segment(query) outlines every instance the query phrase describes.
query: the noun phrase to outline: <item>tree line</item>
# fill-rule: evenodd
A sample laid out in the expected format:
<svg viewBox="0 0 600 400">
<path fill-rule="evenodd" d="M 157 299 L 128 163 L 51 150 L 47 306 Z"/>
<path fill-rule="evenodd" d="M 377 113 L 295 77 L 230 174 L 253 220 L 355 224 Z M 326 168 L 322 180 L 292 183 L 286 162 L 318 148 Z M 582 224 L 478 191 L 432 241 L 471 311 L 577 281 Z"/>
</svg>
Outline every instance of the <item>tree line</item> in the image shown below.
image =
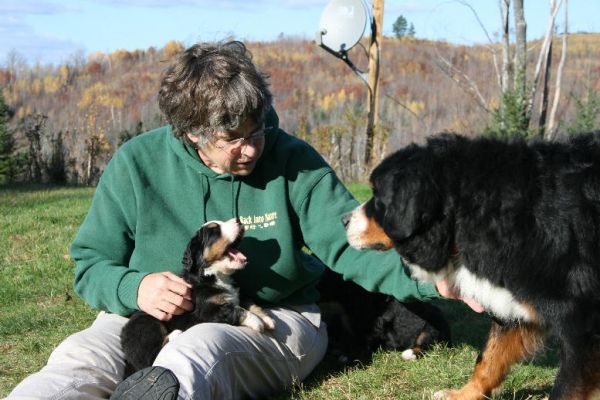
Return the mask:
<svg viewBox="0 0 600 400">
<path fill-rule="evenodd" d="M 27 65 L 14 56 L 0 72 L 0 182 L 31 181 L 94 185 L 110 157 L 121 144 L 130 138 L 165 123 L 155 101 L 161 73 L 171 57 L 183 48 L 183 43 L 172 42 L 163 48 L 116 52 L 79 57 L 59 66 Z M 373 164 L 392 150 L 440 131 L 452 131 L 472 136 L 485 133 L 503 135 L 509 126 L 498 123 L 500 116 L 506 116 L 511 98 L 498 89 L 500 84 L 493 78 L 502 44 L 462 46 L 444 42 L 407 37 L 402 40 L 384 38 L 382 48 L 380 105 Z M 282 37 L 276 42 L 247 42 L 257 65 L 269 75 L 276 107 L 283 129 L 312 143 L 345 181 L 363 180 L 372 166 L 363 163 L 366 91 L 364 85 L 343 65 L 307 40 Z M 600 101 L 596 93 L 600 86 L 600 36 L 596 34 L 569 35 L 568 60 L 563 75 L 561 105 L 557 112 L 557 135 L 597 128 Z M 536 65 L 542 41 L 534 41 L 525 54 L 526 65 Z M 549 72 L 556 74 L 563 44 L 557 39 Z M 353 49 L 352 57 L 358 64 L 368 62 L 359 49 Z M 529 126 L 520 125 L 513 133 L 534 135 Z M 524 73 L 530 83 L 535 69 L 529 68 Z M 554 91 L 556 81 L 548 80 L 548 91 Z M 515 44 L 508 44 L 508 50 L 515 51 Z"/>
</svg>

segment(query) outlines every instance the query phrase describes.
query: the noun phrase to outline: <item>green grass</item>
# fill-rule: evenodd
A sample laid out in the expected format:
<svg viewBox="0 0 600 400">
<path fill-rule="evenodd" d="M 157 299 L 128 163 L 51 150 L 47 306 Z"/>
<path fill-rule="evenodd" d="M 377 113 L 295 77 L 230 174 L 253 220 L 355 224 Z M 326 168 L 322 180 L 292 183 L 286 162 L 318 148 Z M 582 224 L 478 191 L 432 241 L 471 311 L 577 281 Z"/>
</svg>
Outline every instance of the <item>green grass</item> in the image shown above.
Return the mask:
<svg viewBox="0 0 600 400">
<path fill-rule="evenodd" d="M 484 345 L 490 323 L 489 317 L 476 314 L 461 303 L 440 300 L 434 303 L 442 309 L 450 322 L 453 336 L 453 347 L 438 346 L 426 354 L 424 358 L 414 362 L 407 362 L 396 352 L 379 352 L 374 355 L 372 363 L 344 368 L 337 367 L 333 361 L 326 359 L 307 380 L 296 388 L 276 398 L 276 400 L 293 399 L 391 399 L 414 400 L 431 399 L 433 393 L 441 389 L 461 387 L 470 378 L 479 349 Z M 555 346 L 550 346 L 545 352 L 540 354 L 532 361 L 516 365 L 505 381 L 500 391 L 491 399 L 502 400 L 533 400 L 544 399 L 549 392 L 556 373 L 557 358 Z"/>
<path fill-rule="evenodd" d="M 93 188 L 74 188 L 21 186 L 16 188 L 0 187 L 0 397 L 4 397 L 22 379 L 43 366 L 53 348 L 69 334 L 85 328 L 93 319 L 96 312 L 81 301 L 72 291 L 73 264 L 68 255 L 68 248 L 90 205 Z M 275 399 L 429 399 L 433 392 L 448 387 L 460 387 L 470 376 L 478 350 L 485 340 L 489 322 L 487 316 L 477 315 L 458 302 L 438 301 L 452 324 L 454 344 L 451 348 L 438 347 L 416 362 L 405 362 L 396 352 L 378 352 L 370 364 L 341 367 L 332 360 L 325 360 L 306 381 Z M 556 372 L 556 351 L 552 348 L 531 362 L 516 366 L 505 382 L 503 391 L 493 399 L 542 399 L 549 390 Z M 361 202 L 368 198 L 370 191 L 366 185 L 352 184 L 348 187 Z"/>
<path fill-rule="evenodd" d="M 0 397 L 4 396 L 25 376 L 42 368 L 52 349 L 66 336 L 87 326 L 96 314 L 72 292 L 73 264 L 68 255 L 68 247 L 90 204 L 93 189 L 84 188 L 47 188 L 28 186 L 21 186 L 14 189 L 0 188 L 0 324 Z"/>
</svg>

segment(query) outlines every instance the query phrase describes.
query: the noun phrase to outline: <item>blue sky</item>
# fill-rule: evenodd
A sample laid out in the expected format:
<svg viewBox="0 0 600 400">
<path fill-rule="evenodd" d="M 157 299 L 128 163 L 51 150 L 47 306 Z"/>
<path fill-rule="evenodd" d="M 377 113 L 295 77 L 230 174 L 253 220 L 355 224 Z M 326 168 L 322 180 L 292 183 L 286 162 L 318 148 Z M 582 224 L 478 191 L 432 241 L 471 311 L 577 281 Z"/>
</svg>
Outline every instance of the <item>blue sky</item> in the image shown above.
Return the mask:
<svg viewBox="0 0 600 400">
<path fill-rule="evenodd" d="M 211 41 L 232 37 L 242 40 L 274 40 L 281 34 L 313 39 L 319 27 L 320 16 L 329 0 L 0 0 L 0 66 L 5 64 L 11 54 L 17 53 L 30 63 L 58 63 L 67 61 L 75 55 L 87 55 L 96 51 L 111 52 L 117 49 L 145 49 L 151 46 L 161 47 L 170 40 L 177 40 L 189 45 L 198 41 Z M 497 40 L 500 27 L 498 0 L 384 0 L 384 33 L 391 35 L 393 23 L 400 14 L 413 24 L 418 38 L 441 39 L 464 44 L 487 43 L 488 39 L 466 2 L 475 10 L 490 37 Z M 569 31 L 600 32 L 600 0 L 569 0 Z M 529 38 L 540 38 L 546 30 L 549 0 L 525 0 L 525 10 Z M 563 18 L 561 13 L 558 19 L 561 30 Z"/>
</svg>

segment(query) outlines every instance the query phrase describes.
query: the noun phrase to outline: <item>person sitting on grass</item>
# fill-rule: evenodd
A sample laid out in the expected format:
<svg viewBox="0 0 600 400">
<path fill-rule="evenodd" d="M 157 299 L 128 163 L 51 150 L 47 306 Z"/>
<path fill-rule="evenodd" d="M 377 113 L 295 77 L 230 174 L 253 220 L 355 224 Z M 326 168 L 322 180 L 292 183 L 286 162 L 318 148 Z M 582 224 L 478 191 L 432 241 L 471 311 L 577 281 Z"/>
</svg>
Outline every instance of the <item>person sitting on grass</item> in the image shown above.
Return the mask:
<svg viewBox="0 0 600 400">
<path fill-rule="evenodd" d="M 282 391 L 307 377 L 324 356 L 328 337 L 316 302 L 319 296 L 315 286 L 326 266 L 371 291 L 380 291 L 402 300 L 439 298 L 436 288 L 410 279 L 397 253 L 359 252 L 348 245 L 340 217 L 356 207 L 357 202 L 314 148 L 280 129 L 265 75 L 256 68 L 245 45 L 237 41 L 195 44 L 178 55 L 164 74 L 158 95 L 159 106 L 170 124 L 129 140 L 115 153 L 98 183 L 91 207 L 72 244 L 71 254 L 76 263 L 74 289 L 90 306 L 101 311 L 90 327 L 69 337 L 53 351 L 46 366 L 17 385 L 8 398 L 94 399 L 98 398 L 215 399 L 261 398 Z M 144 369 L 123 381 L 125 364 L 119 332 L 133 312 L 140 309 L 164 322 L 193 309 L 190 286 L 180 278 L 182 254 L 190 238 L 204 222 L 238 218 L 247 231 L 240 247 L 250 263 L 234 277 L 243 295 L 265 306 L 276 322 L 275 329 L 261 333 L 248 328 L 212 323 L 199 324 L 185 331 L 161 350 L 152 367 Z M 453 295 L 441 282 L 441 294 Z"/>
</svg>

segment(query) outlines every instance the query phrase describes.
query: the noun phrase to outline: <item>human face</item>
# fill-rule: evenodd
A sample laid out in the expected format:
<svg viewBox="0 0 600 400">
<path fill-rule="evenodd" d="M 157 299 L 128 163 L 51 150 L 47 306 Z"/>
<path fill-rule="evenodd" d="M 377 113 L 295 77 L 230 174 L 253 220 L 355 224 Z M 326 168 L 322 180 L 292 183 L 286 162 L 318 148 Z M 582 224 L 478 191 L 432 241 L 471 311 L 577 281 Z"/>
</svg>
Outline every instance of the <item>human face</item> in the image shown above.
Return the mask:
<svg viewBox="0 0 600 400">
<path fill-rule="evenodd" d="M 240 127 L 233 131 L 216 133 L 217 139 L 210 142 L 198 149 L 198 153 L 201 159 L 209 168 L 218 173 L 229 173 L 236 175 L 244 176 L 250 174 L 254 169 L 263 152 L 265 140 L 264 135 L 264 126 L 259 126 L 253 121 L 247 120 Z M 197 144 L 198 139 L 188 133 L 188 137 Z"/>
</svg>

